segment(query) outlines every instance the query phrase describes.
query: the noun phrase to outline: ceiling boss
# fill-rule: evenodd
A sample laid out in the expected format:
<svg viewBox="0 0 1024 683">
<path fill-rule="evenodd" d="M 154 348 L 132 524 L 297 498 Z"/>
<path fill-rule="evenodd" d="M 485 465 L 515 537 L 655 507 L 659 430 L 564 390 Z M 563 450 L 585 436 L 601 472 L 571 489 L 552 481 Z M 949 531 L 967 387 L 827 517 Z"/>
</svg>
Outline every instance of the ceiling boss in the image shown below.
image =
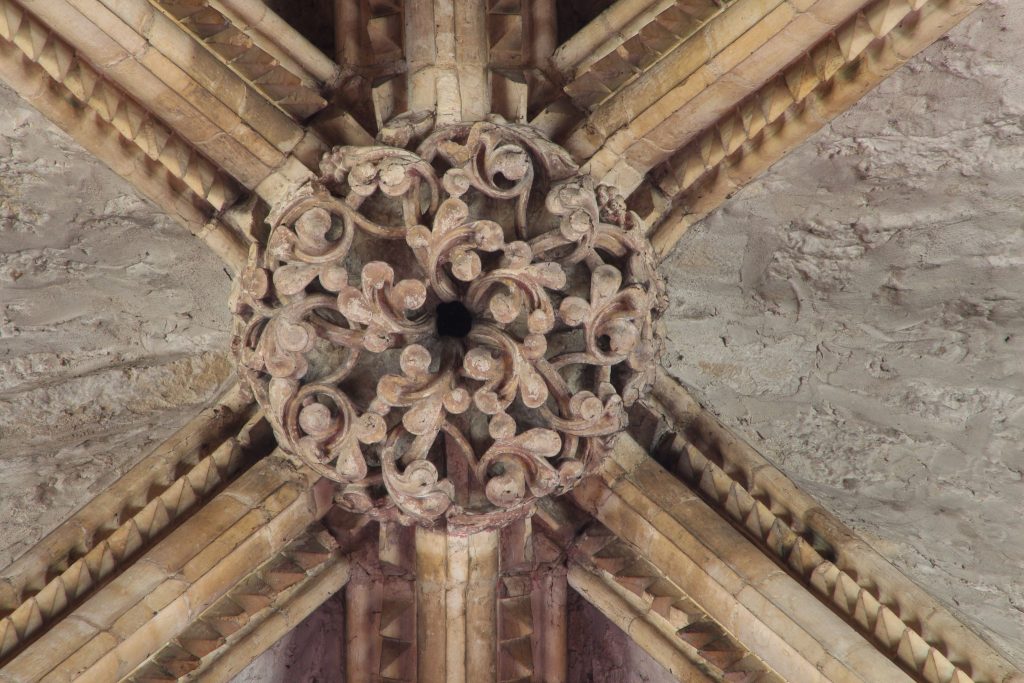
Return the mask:
<svg viewBox="0 0 1024 683">
<path fill-rule="evenodd" d="M 613 190 L 580 173 L 566 152 L 533 129 L 497 118 L 436 127 L 430 114 L 410 114 L 394 120 L 370 147 L 336 147 L 321 159 L 321 177 L 306 183 L 270 212 L 266 232 L 251 244 L 248 264 L 235 286 L 235 349 L 240 370 L 272 424 L 280 446 L 338 484 L 337 504 L 378 518 L 467 531 L 500 526 L 529 512 L 536 498 L 565 492 L 599 464 L 627 424 L 626 409 L 647 391 L 660 357 L 665 293 L 642 222 Z"/>
</svg>

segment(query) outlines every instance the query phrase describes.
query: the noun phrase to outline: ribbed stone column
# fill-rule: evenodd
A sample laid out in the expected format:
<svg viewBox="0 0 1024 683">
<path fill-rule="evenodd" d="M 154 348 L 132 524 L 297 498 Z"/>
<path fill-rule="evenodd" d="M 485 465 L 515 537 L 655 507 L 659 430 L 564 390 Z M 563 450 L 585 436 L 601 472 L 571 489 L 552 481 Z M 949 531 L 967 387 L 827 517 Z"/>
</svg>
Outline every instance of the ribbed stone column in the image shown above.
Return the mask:
<svg viewBox="0 0 1024 683">
<path fill-rule="evenodd" d="M 405 11 L 405 43 L 409 88 L 409 109 L 435 111 L 437 124 L 482 120 L 491 109 L 488 76 L 488 51 L 486 3 L 479 0 L 408 0 Z"/>
<path fill-rule="evenodd" d="M 418 672 L 418 683 L 480 683 L 496 680 L 498 531 L 485 531 L 466 536 L 457 536 L 423 528 L 416 528 L 416 576 Z"/>
</svg>

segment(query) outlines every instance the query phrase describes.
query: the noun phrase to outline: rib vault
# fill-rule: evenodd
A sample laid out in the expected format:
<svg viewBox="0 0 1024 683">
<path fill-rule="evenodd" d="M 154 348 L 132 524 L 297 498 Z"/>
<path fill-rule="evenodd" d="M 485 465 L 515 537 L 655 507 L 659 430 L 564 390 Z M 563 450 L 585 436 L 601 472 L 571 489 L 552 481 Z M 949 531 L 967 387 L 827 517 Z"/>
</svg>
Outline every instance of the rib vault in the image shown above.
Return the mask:
<svg viewBox="0 0 1024 683">
<path fill-rule="evenodd" d="M 1023 674 L 709 412 L 659 366 L 667 299 L 657 265 L 694 223 L 967 15 L 981 0 L 617 0 L 573 32 L 559 25 L 557 0 L 337 0 L 319 21 L 334 25 L 334 51 L 327 55 L 260 0 L 0 0 L 0 78 L 214 251 L 233 275 L 235 384 L 212 405 L 0 573 L 0 681 L 228 681 L 330 597 L 344 592 L 345 681 L 559 682 L 568 680 L 567 595 L 575 590 L 680 681 L 1023 683 Z"/>
</svg>

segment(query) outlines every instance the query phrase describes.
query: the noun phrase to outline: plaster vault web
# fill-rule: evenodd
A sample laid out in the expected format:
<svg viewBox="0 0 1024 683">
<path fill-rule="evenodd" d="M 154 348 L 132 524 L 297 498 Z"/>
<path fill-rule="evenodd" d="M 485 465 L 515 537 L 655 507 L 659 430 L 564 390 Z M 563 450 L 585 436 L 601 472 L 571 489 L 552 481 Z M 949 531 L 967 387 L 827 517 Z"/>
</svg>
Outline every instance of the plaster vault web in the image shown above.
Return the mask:
<svg viewBox="0 0 1024 683">
<path fill-rule="evenodd" d="M 271 6 L 256 0 L 0 0 L 0 78 L 222 258 L 233 283 L 235 377 L 213 403 L 17 558 L 0 576 L 0 681 L 230 680 L 312 613 L 342 646 L 316 652 L 341 681 L 569 681 L 582 672 L 570 665 L 581 601 L 617 626 L 663 675 L 689 681 L 1021 681 L 1021 672 L 719 421 L 659 365 L 666 297 L 658 267 L 688 228 L 980 4 L 905 0 L 617 1 L 606 8 L 545 1 L 374 0 Z M 171 381 L 202 391 L 228 374 L 227 339 L 219 332 L 225 353 L 205 365 L 183 362 Z M 318 11 L 335 33 L 295 31 Z"/>
</svg>

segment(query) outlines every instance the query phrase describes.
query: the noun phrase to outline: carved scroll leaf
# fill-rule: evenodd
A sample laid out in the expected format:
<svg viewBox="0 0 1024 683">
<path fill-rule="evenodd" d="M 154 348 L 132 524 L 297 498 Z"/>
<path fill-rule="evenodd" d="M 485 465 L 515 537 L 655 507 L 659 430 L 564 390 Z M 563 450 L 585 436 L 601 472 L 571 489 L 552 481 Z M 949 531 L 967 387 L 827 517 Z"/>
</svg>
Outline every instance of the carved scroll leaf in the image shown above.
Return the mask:
<svg viewBox="0 0 1024 683">
<path fill-rule="evenodd" d="M 236 290 L 236 347 L 242 372 L 267 410 L 282 447 L 341 484 L 336 501 L 344 507 L 380 518 L 427 525 L 442 523 L 474 528 L 502 525 L 527 511 L 536 498 L 565 492 L 598 464 L 627 423 L 625 408 L 645 392 L 661 349 L 659 319 L 666 300 L 640 220 L 613 191 L 578 173 L 569 156 L 532 129 L 495 120 L 428 130 L 427 119 L 407 117 L 383 132 L 383 139 L 407 145 L 423 139 L 415 151 L 388 145 L 336 148 L 323 157 L 321 178 L 306 184 L 270 213 L 267 241 L 255 243 Z M 468 320 L 465 334 L 438 337 L 441 304 L 459 306 Z"/>
</svg>

